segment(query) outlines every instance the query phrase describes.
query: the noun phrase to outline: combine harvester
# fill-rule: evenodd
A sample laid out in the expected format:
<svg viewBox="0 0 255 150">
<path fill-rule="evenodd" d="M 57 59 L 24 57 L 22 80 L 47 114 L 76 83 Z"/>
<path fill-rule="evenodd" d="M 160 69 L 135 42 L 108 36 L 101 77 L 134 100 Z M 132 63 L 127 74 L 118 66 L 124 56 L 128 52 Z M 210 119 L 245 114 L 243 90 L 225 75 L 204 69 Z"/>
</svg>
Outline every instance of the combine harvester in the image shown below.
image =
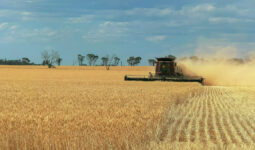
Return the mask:
<svg viewBox="0 0 255 150">
<path fill-rule="evenodd" d="M 150 71 L 149 75 L 145 76 L 147 75 L 125 75 L 124 79 L 126 80 L 124 81 L 164 81 L 183 82 L 198 82 L 202 84 L 203 85 L 204 78 L 197 76 L 185 76 L 182 71 L 182 69 L 178 66 L 177 65 L 175 61 L 176 57 L 170 55 L 169 57 L 157 58 L 155 73 L 155 75 L 153 75 Z"/>
</svg>

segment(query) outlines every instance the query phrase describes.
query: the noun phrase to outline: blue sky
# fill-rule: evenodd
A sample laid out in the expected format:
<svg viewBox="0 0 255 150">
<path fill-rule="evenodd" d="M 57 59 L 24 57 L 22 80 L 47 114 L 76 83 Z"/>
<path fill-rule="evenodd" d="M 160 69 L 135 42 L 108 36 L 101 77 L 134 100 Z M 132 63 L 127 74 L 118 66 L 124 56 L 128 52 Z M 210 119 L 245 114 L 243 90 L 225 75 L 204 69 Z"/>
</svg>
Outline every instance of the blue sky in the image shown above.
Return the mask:
<svg viewBox="0 0 255 150">
<path fill-rule="evenodd" d="M 212 52 L 223 49 L 233 50 L 242 55 L 246 52 L 255 51 L 255 8 L 255 0 L 249 0 L 236 1 L 232 0 L 170 0 L 128 0 L 124 1 L 116 0 L 34 0 L 0 0 L 0 58 L 15 59 L 19 59 L 23 57 L 29 57 L 34 63 L 41 63 L 41 52 L 44 50 L 57 50 L 63 59 L 64 65 L 71 65 L 77 62 L 77 54 L 95 53 L 101 57 L 114 54 L 120 57 L 125 64 L 128 56 L 141 56 L 143 59 L 142 65 L 146 65 L 148 58 L 164 56 L 170 54 L 179 56 L 194 55 L 201 53 Z"/>
</svg>

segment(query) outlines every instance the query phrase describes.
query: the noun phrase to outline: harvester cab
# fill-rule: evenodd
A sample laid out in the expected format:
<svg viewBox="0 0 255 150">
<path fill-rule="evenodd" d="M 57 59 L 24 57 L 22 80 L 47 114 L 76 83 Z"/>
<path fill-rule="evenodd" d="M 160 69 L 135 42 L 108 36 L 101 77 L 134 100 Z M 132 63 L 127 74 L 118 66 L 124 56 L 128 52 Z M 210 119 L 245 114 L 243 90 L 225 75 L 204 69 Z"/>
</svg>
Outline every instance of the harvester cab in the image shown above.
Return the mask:
<svg viewBox="0 0 255 150">
<path fill-rule="evenodd" d="M 175 58 L 173 55 L 172 57 L 162 58 L 157 58 L 156 67 L 156 71 L 155 69 L 156 76 L 160 77 L 177 76 L 182 75 L 182 72 L 180 68 L 179 68 L 174 60 L 175 60 Z"/>
<path fill-rule="evenodd" d="M 175 61 L 176 57 L 171 55 L 167 57 L 157 58 L 155 70 L 155 74 L 149 73 L 149 75 L 148 76 L 144 75 L 145 76 L 133 75 L 125 75 L 125 78 L 123 78 L 127 81 L 158 81 L 156 80 L 165 81 L 186 82 L 198 82 L 202 84 L 203 86 L 203 78 L 198 76 L 185 76 L 183 73 L 181 68 L 179 67 Z"/>
</svg>

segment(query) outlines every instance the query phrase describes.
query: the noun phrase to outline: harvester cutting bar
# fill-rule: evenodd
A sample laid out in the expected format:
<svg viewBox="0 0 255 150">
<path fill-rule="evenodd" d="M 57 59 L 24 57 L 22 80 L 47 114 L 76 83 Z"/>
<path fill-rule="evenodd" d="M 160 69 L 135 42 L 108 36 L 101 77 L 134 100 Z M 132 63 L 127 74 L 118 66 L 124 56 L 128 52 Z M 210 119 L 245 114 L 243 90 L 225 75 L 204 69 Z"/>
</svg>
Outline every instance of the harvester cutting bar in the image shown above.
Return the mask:
<svg viewBox="0 0 255 150">
<path fill-rule="evenodd" d="M 198 82 L 202 84 L 203 86 L 203 78 L 199 77 L 156 77 L 146 76 L 130 75 L 126 75 L 124 79 L 127 81 L 166 81 L 181 82 Z"/>
<path fill-rule="evenodd" d="M 153 78 L 148 77 L 150 76 L 139 75 L 126 75 L 124 79 L 127 81 L 154 81 L 157 79 Z"/>
</svg>

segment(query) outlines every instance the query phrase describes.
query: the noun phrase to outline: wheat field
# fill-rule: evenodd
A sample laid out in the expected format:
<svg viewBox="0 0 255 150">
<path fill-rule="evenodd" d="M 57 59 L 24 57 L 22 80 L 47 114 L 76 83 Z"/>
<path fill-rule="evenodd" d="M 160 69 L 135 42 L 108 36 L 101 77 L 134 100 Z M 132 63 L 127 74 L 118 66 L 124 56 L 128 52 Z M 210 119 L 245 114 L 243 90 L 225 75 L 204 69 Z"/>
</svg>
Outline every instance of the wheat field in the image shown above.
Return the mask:
<svg viewBox="0 0 255 150">
<path fill-rule="evenodd" d="M 153 67 L 111 67 L 108 71 L 103 67 L 58 67 L 54 69 L 50 69 L 40 66 L 0 66 L 0 149 L 66 149 L 148 149 L 255 149 L 255 86 L 202 86 L 197 83 L 149 82 L 127 82 L 123 80 L 125 74 L 134 74 L 139 75 L 148 74 L 149 71 L 153 71 Z"/>
</svg>

